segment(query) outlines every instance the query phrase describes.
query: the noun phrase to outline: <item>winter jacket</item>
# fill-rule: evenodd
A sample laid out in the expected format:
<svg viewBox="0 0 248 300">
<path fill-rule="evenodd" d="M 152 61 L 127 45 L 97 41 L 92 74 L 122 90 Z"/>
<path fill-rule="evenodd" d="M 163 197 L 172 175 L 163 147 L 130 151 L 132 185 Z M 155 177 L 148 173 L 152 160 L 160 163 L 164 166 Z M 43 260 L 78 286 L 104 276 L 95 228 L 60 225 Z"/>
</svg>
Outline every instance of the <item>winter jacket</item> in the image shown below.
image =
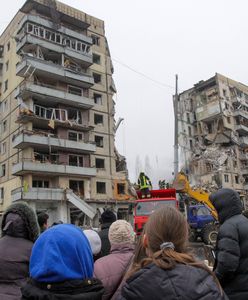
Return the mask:
<svg viewBox="0 0 248 300">
<path fill-rule="evenodd" d="M 220 226 L 216 246 L 216 260 L 214 268 L 215 273 L 223 287 L 228 297 L 232 300 L 243 300 L 248 299 L 248 219 L 241 214 L 242 210 L 242 205 L 238 193 L 230 189 L 222 189 L 215 193 L 210 195 L 210 199 L 217 211 L 220 223 Z"/>
<path fill-rule="evenodd" d="M 102 244 L 101 253 L 101 257 L 108 255 L 110 252 L 111 247 L 108 236 L 109 228 L 110 227 L 112 223 L 104 223 L 106 224 L 102 224 L 101 228 L 101 232 L 100 230 L 99 235 L 101 239 Z"/>
<path fill-rule="evenodd" d="M 29 260 L 33 243 L 30 241 L 23 238 L 17 238 L 6 235 L 0 239 L 0 300 L 17 300 L 21 299 L 21 292 L 20 288 L 26 284 L 27 279 L 29 275 Z"/>
<path fill-rule="evenodd" d="M 128 279 L 122 289 L 121 295 L 117 300 L 161 300 L 159 299 L 174 300 L 180 299 L 187 300 L 227 300 L 226 296 L 221 294 L 221 292 L 215 281 L 213 276 L 209 274 L 206 270 L 187 265 L 177 264 L 176 267 L 170 270 L 165 270 L 158 267 L 152 263 L 141 269 Z"/>
<path fill-rule="evenodd" d="M 111 249 L 110 254 L 99 259 L 95 262 L 94 267 L 94 276 L 102 281 L 105 290 L 103 300 L 110 299 L 117 289 L 122 280 L 123 277 L 130 263 L 133 256 L 134 249 L 134 245 L 125 243 L 126 244 L 120 244 L 112 245 Z"/>
<path fill-rule="evenodd" d="M 29 261 L 34 240 L 38 237 L 39 229 L 35 212 L 25 203 L 19 202 L 13 204 L 7 208 L 4 214 L 1 227 L 2 231 L 2 237 L 0 240 L 0 300 L 19 300 L 21 297 L 21 287 L 25 285 L 28 277 L 29 277 Z"/>
<path fill-rule="evenodd" d="M 25 300 L 50 300 L 48 299 L 55 300 L 101 300 L 104 289 L 100 281 L 96 279 L 88 279 L 84 280 L 79 280 L 67 281 L 60 283 L 46 284 L 48 283 L 39 283 L 34 280 L 30 280 L 28 284 L 22 289 L 22 299 Z"/>
</svg>

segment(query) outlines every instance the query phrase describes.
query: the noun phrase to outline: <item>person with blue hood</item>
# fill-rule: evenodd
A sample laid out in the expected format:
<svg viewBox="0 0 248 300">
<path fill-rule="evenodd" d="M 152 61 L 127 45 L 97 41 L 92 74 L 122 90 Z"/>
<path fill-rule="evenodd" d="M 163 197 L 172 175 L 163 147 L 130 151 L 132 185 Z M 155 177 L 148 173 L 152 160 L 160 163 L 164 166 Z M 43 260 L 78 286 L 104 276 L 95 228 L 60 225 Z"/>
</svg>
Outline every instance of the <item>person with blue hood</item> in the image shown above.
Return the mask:
<svg viewBox="0 0 248 300">
<path fill-rule="evenodd" d="M 91 248 L 87 238 L 80 228 L 70 224 L 62 224 L 54 226 L 47 230 L 38 238 L 33 247 L 30 262 L 30 279 L 26 286 L 22 289 L 22 299 L 57 300 L 63 299 L 70 300 L 100 300 L 104 291 L 102 284 L 98 279 L 92 278 L 93 274 L 93 258 Z"/>
<path fill-rule="evenodd" d="M 239 194 L 235 191 L 224 187 L 215 193 L 211 194 L 209 198 L 217 211 L 220 224 L 220 226 L 216 244 L 216 259 L 214 269 L 214 271 L 229 299 L 234 300 L 248 300 L 248 219 L 242 215 L 242 205 Z"/>
</svg>

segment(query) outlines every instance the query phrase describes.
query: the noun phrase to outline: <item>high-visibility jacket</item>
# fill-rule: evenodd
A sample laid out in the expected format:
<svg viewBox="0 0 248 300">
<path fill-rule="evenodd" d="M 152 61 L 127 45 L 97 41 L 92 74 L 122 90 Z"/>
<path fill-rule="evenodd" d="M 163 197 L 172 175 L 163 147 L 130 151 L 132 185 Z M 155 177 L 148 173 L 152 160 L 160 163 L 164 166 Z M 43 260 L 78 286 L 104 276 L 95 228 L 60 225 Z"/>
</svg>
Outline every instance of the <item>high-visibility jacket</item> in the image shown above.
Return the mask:
<svg viewBox="0 0 248 300">
<path fill-rule="evenodd" d="M 151 185 L 150 179 L 144 174 L 145 175 L 140 176 L 138 180 L 138 185 L 139 183 L 140 189 L 142 189 L 149 188 Z"/>
</svg>

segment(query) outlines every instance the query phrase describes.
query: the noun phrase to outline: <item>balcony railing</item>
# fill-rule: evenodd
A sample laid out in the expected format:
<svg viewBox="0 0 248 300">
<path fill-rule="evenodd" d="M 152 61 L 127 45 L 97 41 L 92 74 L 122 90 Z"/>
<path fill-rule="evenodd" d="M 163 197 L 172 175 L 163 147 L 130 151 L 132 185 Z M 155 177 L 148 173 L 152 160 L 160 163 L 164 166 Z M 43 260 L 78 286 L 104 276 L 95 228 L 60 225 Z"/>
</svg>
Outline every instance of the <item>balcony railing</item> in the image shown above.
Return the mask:
<svg viewBox="0 0 248 300">
<path fill-rule="evenodd" d="M 68 91 L 62 88 L 55 86 L 47 84 L 41 83 L 36 83 L 28 81 L 24 81 L 16 90 L 16 97 L 21 95 L 23 99 L 27 99 L 31 96 L 36 96 L 37 99 L 39 99 L 39 103 L 48 103 L 52 101 L 53 105 L 57 103 L 62 103 L 73 107 L 77 107 L 87 109 L 93 108 L 94 103 L 93 99 L 83 96 L 83 91 L 76 91 L 68 89 Z"/>
<path fill-rule="evenodd" d="M 66 139 L 62 139 L 51 135 L 45 135 L 41 133 L 37 133 L 30 131 L 26 131 L 17 135 L 13 138 L 13 142 L 12 144 L 13 148 L 24 149 L 28 147 L 39 147 L 39 149 L 46 149 L 49 147 L 55 150 L 66 150 L 73 153 L 81 153 L 83 152 L 92 153 L 96 151 L 96 147 L 95 144 L 81 141 L 74 141 Z"/>
<path fill-rule="evenodd" d="M 72 165 L 60 164 L 56 161 L 48 162 L 42 162 L 37 160 L 27 159 L 23 159 L 22 161 L 17 163 L 13 164 L 12 169 L 12 174 L 17 176 L 32 173 L 48 175 L 58 175 L 62 176 L 75 175 L 88 177 L 92 177 L 96 176 L 96 168 L 90 167 L 70 166 Z"/>
<path fill-rule="evenodd" d="M 17 64 L 16 71 L 17 76 L 28 78 L 34 74 L 47 78 L 51 77 L 54 79 L 65 81 L 70 84 L 82 87 L 88 88 L 94 85 L 94 80 L 92 76 L 88 74 L 83 72 L 81 69 L 71 65 L 65 67 L 60 64 L 58 64 L 32 56 L 31 54 L 24 54 L 22 60 Z"/>
</svg>

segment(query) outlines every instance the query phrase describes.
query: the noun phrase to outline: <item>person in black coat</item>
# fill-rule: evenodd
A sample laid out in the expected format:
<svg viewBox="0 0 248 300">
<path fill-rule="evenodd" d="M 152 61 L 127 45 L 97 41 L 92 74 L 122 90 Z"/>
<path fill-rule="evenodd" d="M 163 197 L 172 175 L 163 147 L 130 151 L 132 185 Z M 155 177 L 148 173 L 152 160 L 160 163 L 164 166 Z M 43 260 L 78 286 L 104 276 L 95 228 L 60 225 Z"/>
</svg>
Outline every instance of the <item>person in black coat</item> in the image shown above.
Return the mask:
<svg viewBox="0 0 248 300">
<path fill-rule="evenodd" d="M 102 246 L 100 256 L 101 257 L 105 256 L 110 254 L 110 249 L 111 247 L 110 242 L 108 237 L 109 229 L 112 223 L 116 221 L 116 216 L 111 210 L 107 209 L 102 213 L 100 220 L 101 226 L 101 231 L 99 231 L 99 235 L 101 239 Z"/>
<path fill-rule="evenodd" d="M 220 225 L 216 246 L 216 260 L 214 268 L 214 271 L 230 300 L 243 300 L 248 299 L 248 220 L 242 213 L 242 204 L 238 193 L 230 189 L 224 188 L 210 195 L 210 200 L 217 211 Z"/>
<path fill-rule="evenodd" d="M 217 279 L 204 264 L 196 261 L 193 256 L 187 253 L 186 248 L 188 237 L 188 228 L 187 221 L 179 211 L 172 207 L 162 207 L 154 212 L 149 218 L 144 229 L 143 244 L 146 250 L 147 257 L 143 258 L 140 262 L 136 262 L 126 276 L 127 278 L 126 282 L 122 288 L 121 294 L 117 300 L 158 300 L 162 299 L 171 300 L 179 299 L 190 300 L 197 300 L 201 299 L 208 300 L 222 300 L 227 299 Z"/>
<path fill-rule="evenodd" d="M 29 275 L 29 261 L 33 244 L 38 237 L 39 233 L 39 228 L 35 212 L 30 206 L 23 202 L 18 202 L 9 206 L 4 213 L 1 226 L 2 236 L 0 240 L 0 300 L 19 300 L 21 297 L 21 289 L 27 282 Z"/>
</svg>

